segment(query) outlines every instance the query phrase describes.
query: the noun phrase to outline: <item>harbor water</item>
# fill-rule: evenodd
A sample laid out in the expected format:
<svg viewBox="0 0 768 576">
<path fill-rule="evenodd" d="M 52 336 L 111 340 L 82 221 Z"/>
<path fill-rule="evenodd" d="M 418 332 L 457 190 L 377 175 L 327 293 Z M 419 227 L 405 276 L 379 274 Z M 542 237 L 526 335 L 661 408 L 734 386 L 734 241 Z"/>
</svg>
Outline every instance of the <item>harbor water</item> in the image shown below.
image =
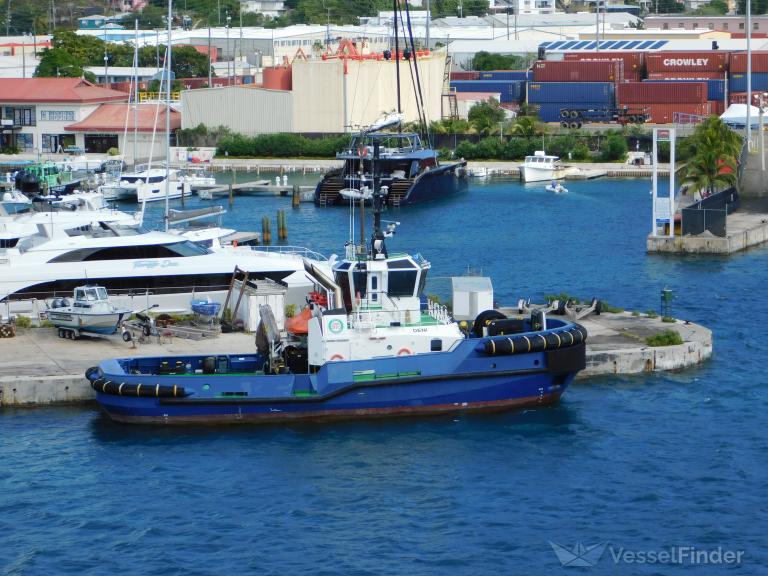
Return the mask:
<svg viewBox="0 0 768 576">
<path fill-rule="evenodd" d="M 586 298 L 594 296 L 626 309 L 659 312 L 661 289 L 673 289 L 672 315 L 706 325 L 714 332 L 714 357 L 702 366 L 676 373 L 592 379 L 576 383 L 555 407 L 497 414 L 271 427 L 163 428 L 118 425 L 101 416 L 95 406 L 2 410 L 0 420 L 0 574 L 132 574 L 153 575 L 262 574 L 374 575 L 517 574 L 768 574 L 765 541 L 768 438 L 765 433 L 764 326 L 768 325 L 768 308 L 764 305 L 768 249 L 755 249 L 730 257 L 671 257 L 645 254 L 645 237 L 650 228 L 650 183 L 645 180 L 568 181 L 568 194 L 546 193 L 544 183 L 525 186 L 515 181 L 473 182 L 467 194 L 428 205 L 390 211 L 383 217 L 401 222 L 389 250 L 419 251 L 434 264 L 428 292 L 448 297 L 449 277 L 472 271 L 492 276 L 498 302 L 505 304 L 562 292 Z M 289 197 L 237 197 L 223 225 L 259 231 L 262 217 L 286 209 L 290 244 L 305 245 L 324 254 L 340 253 L 349 235 L 350 214 L 343 208 L 290 207 Z M 580 570 L 560 564 L 573 560 L 556 546 L 578 551 L 577 545 L 598 546 Z M 161 223 L 162 205 L 148 207 L 148 220 Z M 210 205 L 194 198 L 186 206 Z M 740 563 L 724 561 L 740 552 Z"/>
</svg>

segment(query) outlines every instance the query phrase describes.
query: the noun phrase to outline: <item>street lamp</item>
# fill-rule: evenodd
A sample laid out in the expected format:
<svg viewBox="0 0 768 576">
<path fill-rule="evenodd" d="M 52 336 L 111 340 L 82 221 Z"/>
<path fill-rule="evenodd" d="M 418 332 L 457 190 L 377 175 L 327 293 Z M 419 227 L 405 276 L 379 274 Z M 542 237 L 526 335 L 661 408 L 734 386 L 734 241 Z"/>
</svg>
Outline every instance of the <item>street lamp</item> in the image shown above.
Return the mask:
<svg viewBox="0 0 768 576">
<path fill-rule="evenodd" d="M 508 40 L 510 39 L 509 24 L 509 19 L 510 9 L 509 5 L 507 5 L 506 10 L 506 39 Z"/>
</svg>

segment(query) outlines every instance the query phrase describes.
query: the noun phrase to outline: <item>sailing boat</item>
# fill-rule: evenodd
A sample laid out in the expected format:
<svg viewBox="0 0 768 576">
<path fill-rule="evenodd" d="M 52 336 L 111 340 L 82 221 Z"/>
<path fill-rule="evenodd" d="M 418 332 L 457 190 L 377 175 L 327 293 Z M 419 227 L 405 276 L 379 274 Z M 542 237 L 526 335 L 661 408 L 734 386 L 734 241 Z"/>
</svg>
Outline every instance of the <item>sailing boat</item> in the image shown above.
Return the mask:
<svg viewBox="0 0 768 576">
<path fill-rule="evenodd" d="M 318 184 L 315 191 L 315 203 L 322 206 L 346 204 L 346 200 L 352 196 L 351 190 L 371 189 L 374 175 L 372 153 L 375 146 L 379 147 L 381 154 L 375 166 L 382 176 L 382 184 L 388 191 L 385 201 L 386 206 L 394 207 L 420 203 L 446 197 L 466 190 L 468 185 L 466 161 L 441 164 L 438 160 L 438 152 L 432 147 L 427 130 L 427 122 L 421 90 L 421 84 L 417 59 L 422 52 L 416 50 L 410 24 L 410 16 L 407 1 L 405 5 L 407 32 L 403 27 L 404 51 L 400 51 L 398 25 L 399 0 L 395 0 L 394 21 L 394 54 L 387 50 L 383 55 L 384 59 L 394 59 L 397 81 L 397 112 L 353 135 L 348 146 L 335 156 L 344 162 L 343 168 L 329 171 Z M 400 59 L 408 63 L 413 80 L 421 133 L 401 131 L 403 117 L 400 99 Z M 398 127 L 396 132 L 384 131 L 394 126 Z"/>
</svg>

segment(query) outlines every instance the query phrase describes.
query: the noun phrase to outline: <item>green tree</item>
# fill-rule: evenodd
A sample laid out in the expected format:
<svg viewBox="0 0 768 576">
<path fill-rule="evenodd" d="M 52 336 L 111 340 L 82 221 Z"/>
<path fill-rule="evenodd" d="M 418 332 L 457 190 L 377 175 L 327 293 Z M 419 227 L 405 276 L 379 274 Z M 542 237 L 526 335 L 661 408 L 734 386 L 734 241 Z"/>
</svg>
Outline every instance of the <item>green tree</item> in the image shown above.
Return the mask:
<svg viewBox="0 0 768 576">
<path fill-rule="evenodd" d="M 684 4 L 675 0 L 652 0 L 650 11 L 652 13 L 658 13 L 662 14 L 683 12 L 685 8 Z"/>
<path fill-rule="evenodd" d="M 693 156 L 686 163 L 683 169 L 682 181 L 698 191 L 703 191 L 707 194 L 714 192 L 718 186 L 729 186 L 737 183 L 737 176 L 738 160 L 743 144 L 742 138 L 732 130 L 717 116 L 711 116 L 697 126 L 688 143 L 693 149 Z"/>
<path fill-rule="evenodd" d="M 53 48 L 43 52 L 40 62 L 35 72 L 35 77 L 79 77 L 83 76 L 84 72 L 82 61 L 72 54 L 61 48 Z"/>
<path fill-rule="evenodd" d="M 527 138 L 531 138 L 542 133 L 541 129 L 535 118 L 531 116 L 519 116 L 511 128 L 511 134 L 517 136 Z"/>
<path fill-rule="evenodd" d="M 694 14 L 699 15 L 723 15 L 727 14 L 728 10 L 728 4 L 723 0 L 712 0 L 707 4 L 702 6 L 693 12 Z"/>
<path fill-rule="evenodd" d="M 754 15 L 765 14 L 768 8 L 768 0 L 752 0 L 751 5 L 751 13 Z M 737 14 L 746 14 L 746 0 L 737 0 Z"/>
<path fill-rule="evenodd" d="M 489 134 L 494 132 L 498 127 L 500 123 L 504 121 L 506 113 L 497 100 L 492 98 L 486 101 L 478 103 L 471 108 L 468 113 L 468 118 L 469 122 L 478 133 L 485 134 Z"/>
<path fill-rule="evenodd" d="M 516 70 L 525 69 L 528 64 L 527 59 L 521 56 L 511 55 L 492 54 L 485 51 L 481 51 L 476 53 L 472 61 L 472 69 L 481 71 L 484 70 Z"/>
<path fill-rule="evenodd" d="M 600 152 L 600 158 L 602 162 L 623 161 L 626 157 L 628 148 L 625 136 L 620 133 L 612 133 L 605 139 Z"/>
<path fill-rule="evenodd" d="M 489 4 L 488 0 L 463 0 L 463 16 L 485 16 L 487 13 L 489 8 Z"/>
</svg>

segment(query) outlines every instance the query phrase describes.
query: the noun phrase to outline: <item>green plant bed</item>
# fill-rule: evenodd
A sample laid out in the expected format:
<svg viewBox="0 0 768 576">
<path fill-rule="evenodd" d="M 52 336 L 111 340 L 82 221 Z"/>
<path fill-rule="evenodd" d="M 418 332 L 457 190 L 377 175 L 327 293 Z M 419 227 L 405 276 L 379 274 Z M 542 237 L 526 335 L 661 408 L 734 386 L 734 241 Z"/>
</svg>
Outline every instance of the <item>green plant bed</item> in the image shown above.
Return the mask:
<svg viewBox="0 0 768 576">
<path fill-rule="evenodd" d="M 667 316 L 663 316 L 661 319 L 662 322 L 667 323 L 676 323 L 677 321 L 675 318 Z"/>
<path fill-rule="evenodd" d="M 676 330 L 666 330 L 646 338 L 646 344 L 652 347 L 658 347 L 679 345 L 685 343 L 682 337 Z"/>
</svg>

